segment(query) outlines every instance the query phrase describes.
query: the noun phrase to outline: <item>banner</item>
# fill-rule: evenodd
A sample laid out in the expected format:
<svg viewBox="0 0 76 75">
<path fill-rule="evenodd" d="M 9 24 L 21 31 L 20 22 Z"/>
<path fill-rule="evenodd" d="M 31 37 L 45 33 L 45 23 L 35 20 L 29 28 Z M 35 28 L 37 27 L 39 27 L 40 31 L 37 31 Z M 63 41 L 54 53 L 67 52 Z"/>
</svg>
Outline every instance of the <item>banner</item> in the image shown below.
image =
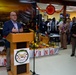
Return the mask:
<svg viewBox="0 0 76 75">
<path fill-rule="evenodd" d="M 34 51 L 35 50 L 30 50 L 30 58 L 33 58 L 34 56 L 37 57 L 46 56 L 50 55 L 54 55 L 58 54 L 59 50 L 59 47 L 55 48 L 50 47 L 48 48 L 37 49 Z"/>
<path fill-rule="evenodd" d="M 29 48 L 23 48 L 19 49 L 15 49 L 14 52 L 14 65 L 20 65 L 24 64 L 29 63 Z"/>
</svg>

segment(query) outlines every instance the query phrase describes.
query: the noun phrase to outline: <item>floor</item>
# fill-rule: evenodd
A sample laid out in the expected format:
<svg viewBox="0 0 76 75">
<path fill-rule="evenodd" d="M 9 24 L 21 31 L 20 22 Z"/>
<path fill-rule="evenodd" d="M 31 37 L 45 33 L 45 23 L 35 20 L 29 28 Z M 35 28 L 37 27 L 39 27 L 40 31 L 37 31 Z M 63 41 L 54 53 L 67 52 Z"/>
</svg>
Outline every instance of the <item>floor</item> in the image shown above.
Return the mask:
<svg viewBox="0 0 76 75">
<path fill-rule="evenodd" d="M 76 57 L 70 57 L 71 53 L 71 45 L 68 45 L 68 49 L 64 50 L 60 49 L 59 52 L 59 54 L 57 55 L 42 57 L 36 58 L 36 63 L 35 66 L 36 64 L 35 69 L 36 69 L 35 72 L 40 75 L 76 75 Z M 5 67 L 0 67 L 0 75 L 7 75 L 7 72 Z M 31 58 L 30 63 L 30 70 L 33 70 L 33 61 Z"/>
</svg>

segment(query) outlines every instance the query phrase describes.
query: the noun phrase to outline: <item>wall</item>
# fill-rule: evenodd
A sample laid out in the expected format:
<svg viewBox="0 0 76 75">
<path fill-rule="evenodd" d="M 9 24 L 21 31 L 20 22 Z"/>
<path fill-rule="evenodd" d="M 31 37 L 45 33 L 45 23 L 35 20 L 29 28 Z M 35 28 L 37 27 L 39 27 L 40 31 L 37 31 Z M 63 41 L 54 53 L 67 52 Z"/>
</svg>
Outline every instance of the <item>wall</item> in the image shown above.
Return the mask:
<svg viewBox="0 0 76 75">
<path fill-rule="evenodd" d="M 51 18 L 55 17 L 57 21 L 58 19 L 59 21 L 60 16 L 61 15 L 59 14 L 63 12 L 58 13 L 54 13 L 53 15 L 47 15 L 47 17 L 45 15 L 44 17 L 44 12 L 40 12 L 40 14 L 42 14 L 46 21 L 47 19 L 48 18 L 46 17 Z M 76 12 L 68 12 L 66 13 L 70 14 L 70 18 L 72 19 L 72 17 L 76 17 Z"/>
<path fill-rule="evenodd" d="M 71 20 L 73 17 L 76 17 L 76 12 L 68 12 L 70 15 Z"/>
</svg>

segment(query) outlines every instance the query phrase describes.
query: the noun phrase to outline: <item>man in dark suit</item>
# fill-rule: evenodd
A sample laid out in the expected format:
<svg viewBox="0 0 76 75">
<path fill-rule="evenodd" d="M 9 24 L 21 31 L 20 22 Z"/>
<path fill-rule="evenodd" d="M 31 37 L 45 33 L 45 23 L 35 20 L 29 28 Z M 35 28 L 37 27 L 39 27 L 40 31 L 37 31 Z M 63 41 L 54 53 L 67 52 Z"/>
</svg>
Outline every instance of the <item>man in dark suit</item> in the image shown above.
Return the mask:
<svg viewBox="0 0 76 75">
<path fill-rule="evenodd" d="M 74 18 L 74 20 L 71 30 L 71 36 L 72 48 L 72 52 L 71 57 L 75 56 L 76 43 L 76 18 Z"/>
<path fill-rule="evenodd" d="M 4 23 L 3 30 L 3 37 L 5 41 L 5 46 L 7 50 L 6 49 L 7 57 L 6 55 L 7 61 L 7 65 L 6 68 L 7 66 L 7 71 L 10 71 L 11 68 L 10 63 L 10 44 L 6 39 L 7 35 L 10 33 L 16 33 L 23 32 L 23 28 L 20 23 L 17 22 L 17 16 L 16 12 L 11 12 L 10 15 L 10 20 Z"/>
</svg>

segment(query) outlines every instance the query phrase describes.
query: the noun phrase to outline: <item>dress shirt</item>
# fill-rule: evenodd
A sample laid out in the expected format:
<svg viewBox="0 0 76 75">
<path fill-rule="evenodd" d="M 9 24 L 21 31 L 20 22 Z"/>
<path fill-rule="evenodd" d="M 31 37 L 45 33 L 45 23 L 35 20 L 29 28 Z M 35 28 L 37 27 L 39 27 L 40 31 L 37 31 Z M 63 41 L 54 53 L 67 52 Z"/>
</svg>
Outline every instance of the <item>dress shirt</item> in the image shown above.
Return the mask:
<svg viewBox="0 0 76 75">
<path fill-rule="evenodd" d="M 14 26 L 14 28 L 18 30 L 18 27 L 17 22 L 12 21 L 12 22 Z"/>
</svg>

